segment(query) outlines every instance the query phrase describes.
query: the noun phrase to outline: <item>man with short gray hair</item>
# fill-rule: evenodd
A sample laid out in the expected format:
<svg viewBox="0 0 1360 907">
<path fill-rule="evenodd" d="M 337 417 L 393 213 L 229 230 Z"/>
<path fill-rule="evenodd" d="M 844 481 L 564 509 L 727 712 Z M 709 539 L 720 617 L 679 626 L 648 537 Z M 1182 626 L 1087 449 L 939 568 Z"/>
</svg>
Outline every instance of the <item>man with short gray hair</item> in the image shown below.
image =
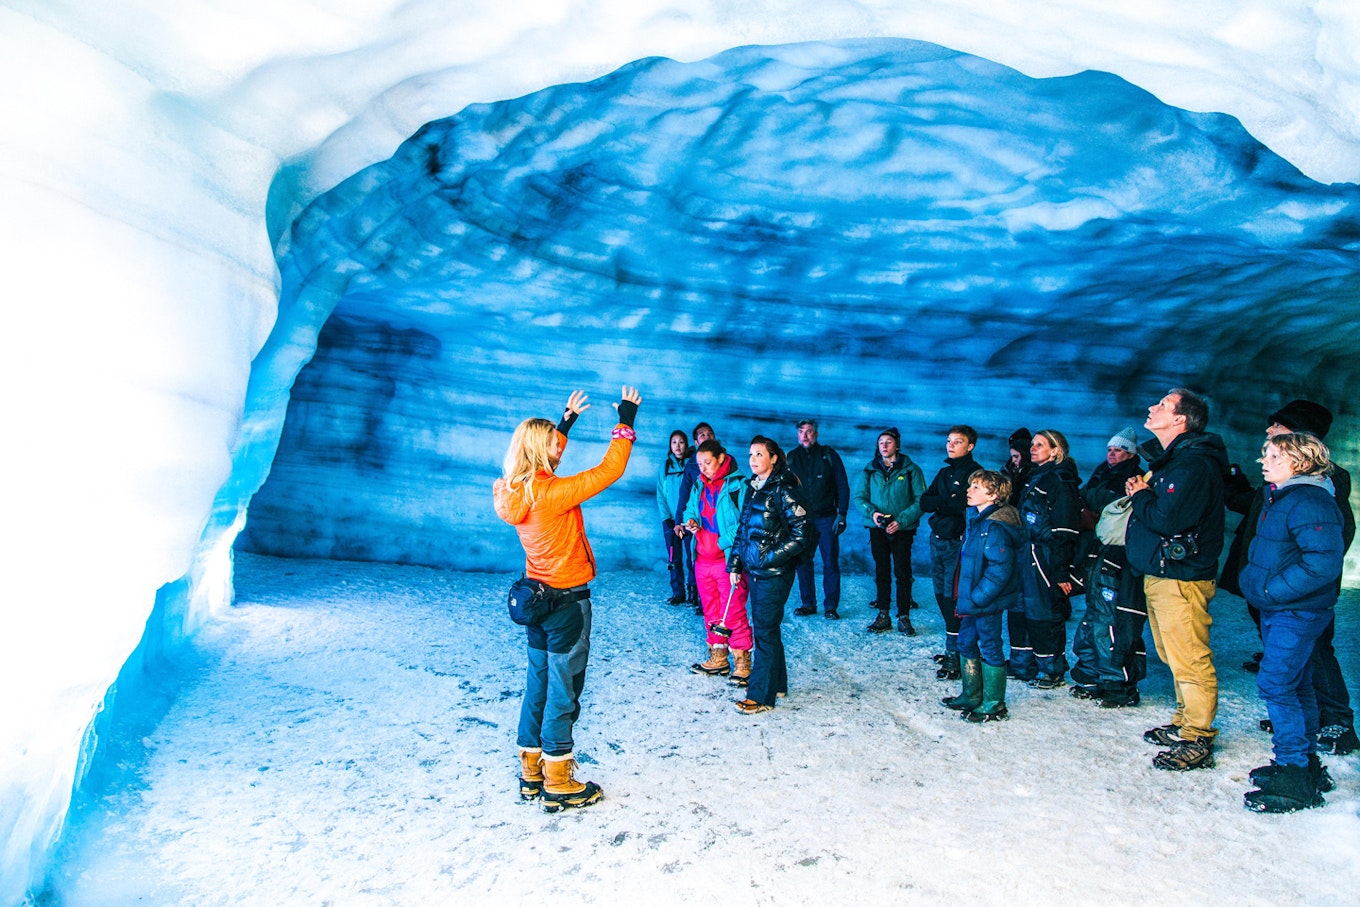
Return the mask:
<svg viewBox="0 0 1360 907">
<path fill-rule="evenodd" d="M 799 444 L 788 452 L 788 465 L 801 484 L 800 492 L 806 501 L 818 532 L 817 549 L 822 561 L 824 617 L 831 620 L 837 619 L 840 596 L 839 537 L 845 528 L 850 498 L 847 475 L 841 459 L 835 449 L 819 444 L 818 422 L 814 419 L 804 418 L 796 424 Z M 797 616 L 809 616 L 817 612 L 813 559 L 809 556 L 800 561 L 797 572 L 801 604 L 794 612 Z"/>
</svg>

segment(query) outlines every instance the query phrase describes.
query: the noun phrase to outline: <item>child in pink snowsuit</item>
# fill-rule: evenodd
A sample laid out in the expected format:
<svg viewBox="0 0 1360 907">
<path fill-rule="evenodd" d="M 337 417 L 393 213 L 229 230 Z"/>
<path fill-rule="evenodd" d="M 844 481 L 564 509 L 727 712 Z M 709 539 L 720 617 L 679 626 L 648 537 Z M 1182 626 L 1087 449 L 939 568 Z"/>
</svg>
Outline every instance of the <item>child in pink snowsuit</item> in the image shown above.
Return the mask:
<svg viewBox="0 0 1360 907">
<path fill-rule="evenodd" d="M 748 591 L 743 577 L 733 589 L 726 565 L 727 552 L 734 540 L 746 483 L 737 472 L 735 461 L 715 439 L 700 444 L 696 456 L 701 479 L 693 486 L 684 514 L 686 529 L 695 535 L 695 574 L 707 632 L 708 660 L 692 665 L 693 672 L 718 676 L 729 675 L 733 685 L 745 686 L 750 673 L 752 634 L 747 612 Z M 714 631 L 715 627 L 731 629 L 730 637 Z M 729 648 L 733 662 L 729 670 Z"/>
</svg>

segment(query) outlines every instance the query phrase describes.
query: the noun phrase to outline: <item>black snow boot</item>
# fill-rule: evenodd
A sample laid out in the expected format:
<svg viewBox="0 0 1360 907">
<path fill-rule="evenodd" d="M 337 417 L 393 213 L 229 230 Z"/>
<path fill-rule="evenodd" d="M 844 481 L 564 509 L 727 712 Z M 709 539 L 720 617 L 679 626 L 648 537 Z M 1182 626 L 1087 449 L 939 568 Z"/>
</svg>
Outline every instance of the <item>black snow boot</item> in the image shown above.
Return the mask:
<svg viewBox="0 0 1360 907">
<path fill-rule="evenodd" d="M 868 632 L 877 633 L 890 632 L 893 627 L 889 610 L 884 609 L 880 609 L 877 614 L 874 620 L 867 628 Z"/>
<path fill-rule="evenodd" d="M 1140 702 L 1140 694 L 1136 684 L 1125 684 L 1119 687 L 1107 688 L 1099 693 L 1099 703 L 1100 707 L 1109 709 L 1131 707 L 1137 707 Z"/>
<path fill-rule="evenodd" d="M 938 681 L 958 680 L 961 676 L 961 664 L 959 652 L 951 652 L 945 654 L 935 675 Z"/>
<path fill-rule="evenodd" d="M 1286 813 L 1324 805 L 1324 801 L 1316 786 L 1307 766 L 1277 765 L 1274 772 L 1262 780 L 1260 789 L 1247 792 L 1243 797 L 1244 807 L 1251 811 L 1267 813 Z"/>
<path fill-rule="evenodd" d="M 1308 769 L 1316 789 L 1321 793 L 1327 793 L 1335 789 L 1335 784 L 1326 766 L 1322 764 L 1317 754 L 1310 754 L 1308 758 Z M 1259 788 L 1279 769 L 1279 765 L 1273 761 L 1268 764 L 1252 769 L 1249 774 L 1249 782 Z"/>
<path fill-rule="evenodd" d="M 1330 725 L 1320 729 L 1317 744 L 1320 751 L 1336 755 L 1347 755 L 1360 748 L 1360 740 L 1352 727 L 1341 725 Z"/>
</svg>

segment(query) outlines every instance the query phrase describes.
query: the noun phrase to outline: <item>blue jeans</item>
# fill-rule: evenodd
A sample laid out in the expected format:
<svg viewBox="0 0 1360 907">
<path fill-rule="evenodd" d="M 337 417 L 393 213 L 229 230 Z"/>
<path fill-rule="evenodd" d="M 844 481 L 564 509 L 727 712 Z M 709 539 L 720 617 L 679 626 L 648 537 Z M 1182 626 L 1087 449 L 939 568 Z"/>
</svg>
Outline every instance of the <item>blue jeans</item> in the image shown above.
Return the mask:
<svg viewBox="0 0 1360 907">
<path fill-rule="evenodd" d="M 526 627 L 528 662 L 526 688 L 522 704 L 517 735 L 517 746 L 524 748 L 542 748 L 544 755 L 555 756 L 567 755 L 573 752 L 572 728 L 580 712 L 580 697 L 584 687 L 591 626 L 591 602 L 588 598 L 560 607 L 540 624 Z"/>
<path fill-rule="evenodd" d="M 839 538 L 833 530 L 838 517 L 834 515 L 823 517 L 814 517 L 813 521 L 818 531 L 818 551 L 822 562 L 824 610 L 834 612 L 838 610 L 841 585 L 841 578 L 839 566 Z M 811 559 L 796 568 L 802 604 L 816 606 L 814 567 Z"/>
<path fill-rule="evenodd" d="M 962 658 L 979 658 L 988 665 L 998 667 L 1006 664 L 1002 641 L 1002 612 L 991 614 L 961 616 L 958 637 L 958 652 Z"/>
<path fill-rule="evenodd" d="M 747 698 L 761 704 L 774 706 L 778 693 L 787 693 L 788 677 L 780 625 L 783 619 L 785 606 L 793 585 L 794 573 L 789 571 L 776 577 L 764 578 L 748 575 L 749 591 L 748 603 L 751 609 L 754 645 L 752 667 L 747 686 Z"/>
<path fill-rule="evenodd" d="M 1311 657 L 1316 640 L 1333 620 L 1333 611 L 1282 610 L 1261 612 L 1261 629 L 1264 651 L 1257 679 L 1258 692 L 1265 704 L 1273 727 L 1274 762 L 1281 765 L 1307 766 L 1309 754 L 1315 752 L 1319 723 L 1318 707 L 1313 687 Z"/>
</svg>

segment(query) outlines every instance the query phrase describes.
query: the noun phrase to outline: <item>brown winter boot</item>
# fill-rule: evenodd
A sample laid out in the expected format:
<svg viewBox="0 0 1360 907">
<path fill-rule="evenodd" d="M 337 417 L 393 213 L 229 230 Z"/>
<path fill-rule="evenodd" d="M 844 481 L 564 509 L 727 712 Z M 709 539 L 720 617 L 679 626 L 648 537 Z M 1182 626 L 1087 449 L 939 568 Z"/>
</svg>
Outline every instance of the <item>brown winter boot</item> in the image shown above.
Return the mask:
<svg viewBox="0 0 1360 907">
<path fill-rule="evenodd" d="M 521 763 L 520 796 L 522 800 L 532 800 L 538 798 L 542 791 L 544 776 L 543 770 L 542 753 L 541 748 L 520 748 Z"/>
<path fill-rule="evenodd" d="M 747 686 L 751 668 L 751 650 L 742 650 L 732 649 L 733 667 L 729 681 L 734 685 L 741 687 Z"/>
<path fill-rule="evenodd" d="M 716 676 L 725 676 L 729 674 L 728 650 L 726 644 L 709 645 L 709 655 L 707 661 L 693 664 L 690 669 L 695 673 Z"/>
<path fill-rule="evenodd" d="M 542 805 L 546 812 L 554 813 L 566 808 L 584 808 L 602 799 L 602 789 L 593 782 L 578 782 L 574 776 L 575 761 L 571 753 L 560 756 L 544 755 L 542 764 L 545 777 L 542 794 Z"/>
</svg>

